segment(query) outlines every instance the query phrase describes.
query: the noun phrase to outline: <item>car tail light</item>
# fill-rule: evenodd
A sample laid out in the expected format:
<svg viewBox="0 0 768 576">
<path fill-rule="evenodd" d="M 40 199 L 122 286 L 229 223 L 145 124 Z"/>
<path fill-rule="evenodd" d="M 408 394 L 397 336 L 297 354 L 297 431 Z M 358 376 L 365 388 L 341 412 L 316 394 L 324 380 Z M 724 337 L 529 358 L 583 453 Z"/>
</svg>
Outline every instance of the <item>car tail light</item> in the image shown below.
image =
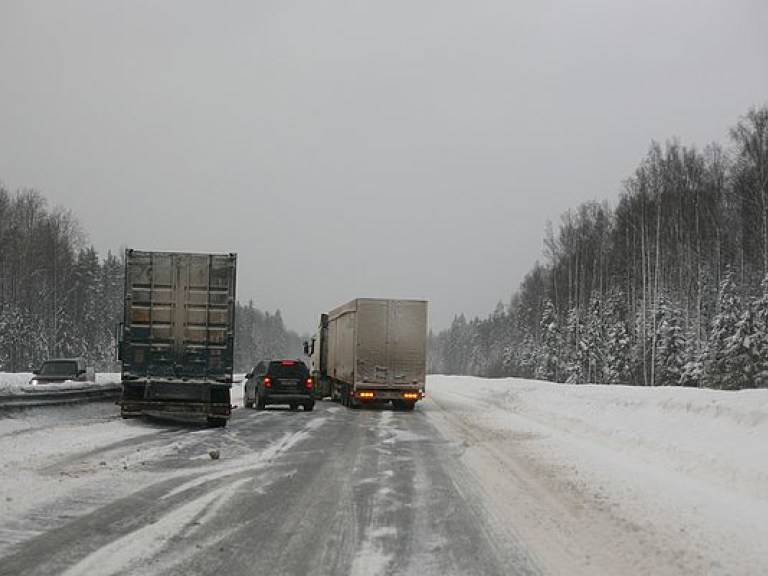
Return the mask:
<svg viewBox="0 0 768 576">
<path fill-rule="evenodd" d="M 310 377 L 311 378 L 307 378 L 305 382 L 305 387 L 308 389 L 312 389 L 313 387 L 313 379 Z"/>
<path fill-rule="evenodd" d="M 264 378 L 264 386 L 266 387 L 270 387 L 272 386 L 272 382 L 270 377 L 268 376 Z"/>
<path fill-rule="evenodd" d="M 295 361 L 281 361 L 281 365 L 286 366 L 291 366 L 295 365 Z"/>
</svg>

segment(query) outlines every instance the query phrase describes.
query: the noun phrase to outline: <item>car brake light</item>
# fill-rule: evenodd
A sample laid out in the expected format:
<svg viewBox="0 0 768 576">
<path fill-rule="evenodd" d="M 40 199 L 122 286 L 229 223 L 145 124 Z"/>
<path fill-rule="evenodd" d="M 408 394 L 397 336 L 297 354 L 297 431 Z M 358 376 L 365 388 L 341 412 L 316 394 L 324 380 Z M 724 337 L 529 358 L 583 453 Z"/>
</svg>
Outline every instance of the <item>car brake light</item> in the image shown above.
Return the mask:
<svg viewBox="0 0 768 576">
<path fill-rule="evenodd" d="M 313 387 L 313 381 L 311 377 L 309 378 L 307 378 L 305 382 L 305 387 L 308 389 L 312 389 Z"/>
<path fill-rule="evenodd" d="M 291 366 L 295 365 L 295 361 L 281 361 L 281 365 L 286 366 Z"/>
<path fill-rule="evenodd" d="M 272 384 L 271 379 L 271 378 L 267 376 L 267 377 L 264 378 L 264 383 L 265 387 L 271 387 Z"/>
</svg>

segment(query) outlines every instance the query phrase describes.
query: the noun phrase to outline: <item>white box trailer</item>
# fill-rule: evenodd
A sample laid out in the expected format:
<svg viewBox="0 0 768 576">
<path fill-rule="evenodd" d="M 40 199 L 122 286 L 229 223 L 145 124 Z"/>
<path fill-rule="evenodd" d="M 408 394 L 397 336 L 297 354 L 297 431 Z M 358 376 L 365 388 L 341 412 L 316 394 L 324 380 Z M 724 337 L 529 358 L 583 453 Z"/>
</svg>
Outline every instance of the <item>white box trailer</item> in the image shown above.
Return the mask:
<svg viewBox="0 0 768 576">
<path fill-rule="evenodd" d="M 426 373 L 427 301 L 417 300 L 359 298 L 335 309 L 322 317 L 320 331 L 313 346 L 313 365 L 318 373 L 315 379 L 325 379 L 330 396 L 348 406 L 355 407 L 361 404 L 391 402 L 394 406 L 411 409 L 424 395 Z"/>
</svg>

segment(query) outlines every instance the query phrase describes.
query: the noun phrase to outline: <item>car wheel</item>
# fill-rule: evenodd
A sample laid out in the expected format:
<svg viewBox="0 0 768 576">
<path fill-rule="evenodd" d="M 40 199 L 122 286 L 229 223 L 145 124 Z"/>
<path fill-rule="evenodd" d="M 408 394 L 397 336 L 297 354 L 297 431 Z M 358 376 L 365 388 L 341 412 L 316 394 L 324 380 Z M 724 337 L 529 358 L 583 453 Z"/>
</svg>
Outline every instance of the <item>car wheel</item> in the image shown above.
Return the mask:
<svg viewBox="0 0 768 576">
<path fill-rule="evenodd" d="M 314 402 L 304 403 L 304 411 L 312 411 L 314 408 L 315 404 Z"/>
<path fill-rule="evenodd" d="M 298 409 L 298 403 L 296 402 L 290 402 L 289 405 L 290 409 L 295 411 L 296 410 Z"/>
<path fill-rule="evenodd" d="M 255 403 L 257 411 L 258 410 L 262 410 L 264 409 L 266 405 L 264 400 L 261 395 L 257 391 L 256 396 Z"/>
</svg>

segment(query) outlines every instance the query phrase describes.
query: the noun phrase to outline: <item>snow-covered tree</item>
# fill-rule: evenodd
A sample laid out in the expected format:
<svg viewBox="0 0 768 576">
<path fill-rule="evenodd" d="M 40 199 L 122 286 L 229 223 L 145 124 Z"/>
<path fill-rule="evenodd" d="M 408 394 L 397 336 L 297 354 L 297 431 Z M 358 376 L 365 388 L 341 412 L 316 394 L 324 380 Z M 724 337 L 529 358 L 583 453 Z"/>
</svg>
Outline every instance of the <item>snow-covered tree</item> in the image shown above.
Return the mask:
<svg viewBox="0 0 768 576">
<path fill-rule="evenodd" d="M 631 343 L 624 312 L 621 306 L 624 296 L 620 291 L 614 291 L 608 298 L 604 309 L 605 335 L 605 352 L 603 362 L 603 381 L 607 384 L 620 384 L 627 385 L 632 382 L 632 375 L 630 359 L 631 353 Z"/>
<path fill-rule="evenodd" d="M 583 371 L 585 352 L 585 343 L 583 337 L 583 330 L 578 307 L 574 306 L 569 310 L 566 325 L 566 335 L 565 339 L 566 349 L 566 362 L 565 367 L 566 375 L 566 382 L 570 384 L 579 384 L 584 383 L 584 376 Z"/>
<path fill-rule="evenodd" d="M 756 387 L 768 387 L 768 275 L 766 275 L 761 283 L 762 293 L 760 297 L 754 302 L 752 318 L 753 326 L 753 335 L 751 344 L 752 358 L 754 363 L 753 380 L 752 384 Z"/>
<path fill-rule="evenodd" d="M 741 300 L 737 292 L 732 273 L 729 269 L 720 284 L 718 304 L 718 310 L 712 322 L 712 326 L 703 360 L 703 383 L 709 387 L 727 389 L 736 389 L 743 383 L 744 379 L 743 371 L 747 366 L 745 362 L 746 357 L 742 349 L 743 339 L 746 335 L 747 325 L 743 317 L 743 312 Z"/>
<path fill-rule="evenodd" d="M 682 311 L 666 297 L 661 297 L 657 314 L 657 333 L 656 344 L 657 348 L 655 358 L 656 363 L 655 376 L 655 384 L 664 386 L 679 385 L 686 361 L 686 344 L 683 324 Z"/>
<path fill-rule="evenodd" d="M 550 299 L 546 299 L 540 325 L 541 341 L 537 361 L 537 365 L 535 374 L 536 378 L 560 383 L 563 373 L 562 360 L 563 345 L 561 329 L 553 303 Z"/>
<path fill-rule="evenodd" d="M 585 381 L 592 383 L 600 383 L 601 381 L 604 357 L 606 352 L 605 347 L 605 339 L 601 303 L 599 297 L 595 296 L 590 300 L 589 309 L 589 313 L 582 339 L 583 358 L 585 375 Z"/>
</svg>

